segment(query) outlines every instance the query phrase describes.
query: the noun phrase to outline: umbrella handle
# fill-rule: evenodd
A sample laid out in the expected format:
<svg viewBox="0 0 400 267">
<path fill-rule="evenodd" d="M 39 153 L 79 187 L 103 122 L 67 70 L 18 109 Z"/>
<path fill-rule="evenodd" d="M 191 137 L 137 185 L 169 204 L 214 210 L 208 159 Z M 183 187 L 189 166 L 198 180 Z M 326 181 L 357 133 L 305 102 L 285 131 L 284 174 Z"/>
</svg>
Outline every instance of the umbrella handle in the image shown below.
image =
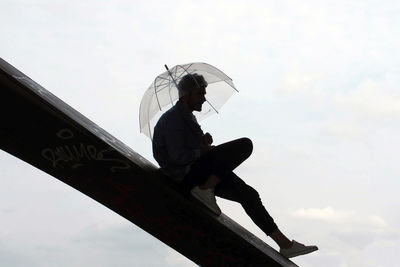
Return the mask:
<svg viewBox="0 0 400 267">
<path fill-rule="evenodd" d="M 169 75 L 172 79 L 174 84 L 175 84 L 175 85 L 178 90 L 178 86 L 175 79 L 173 77 L 167 65 L 166 64 L 164 65 L 166 69 L 167 70 Z"/>
</svg>

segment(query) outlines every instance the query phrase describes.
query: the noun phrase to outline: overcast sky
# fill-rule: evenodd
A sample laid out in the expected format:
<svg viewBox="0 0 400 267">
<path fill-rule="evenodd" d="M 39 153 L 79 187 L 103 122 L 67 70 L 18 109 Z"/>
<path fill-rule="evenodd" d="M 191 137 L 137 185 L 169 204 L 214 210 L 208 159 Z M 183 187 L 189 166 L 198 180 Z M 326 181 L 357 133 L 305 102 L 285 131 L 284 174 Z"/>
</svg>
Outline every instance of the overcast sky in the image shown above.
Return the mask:
<svg viewBox="0 0 400 267">
<path fill-rule="evenodd" d="M 258 190 L 267 208 L 285 233 L 300 242 L 319 245 L 320 251 L 292 260 L 303 267 L 394 266 L 400 249 L 399 177 L 400 125 L 400 17 L 400 1 L 306 1 L 120 1 L 61 1 L 57 0 L 39 1 L 0 0 L 0 56 L 153 163 L 150 140 L 139 132 L 138 110 L 141 97 L 156 76 L 164 71 L 164 64 L 173 65 L 194 62 L 206 62 L 219 68 L 232 78 L 239 91 L 225 104 L 220 113 L 202 122 L 202 129 L 212 134 L 216 144 L 244 136 L 251 138 L 255 146 L 253 156 L 237 169 L 237 174 Z M 0 266 L 194 266 L 194 264 L 139 228 L 93 200 L 56 179 L 0 150 Z M 218 199 L 218 203 L 226 214 L 275 248 L 275 244 L 253 224 L 238 204 Z"/>
</svg>

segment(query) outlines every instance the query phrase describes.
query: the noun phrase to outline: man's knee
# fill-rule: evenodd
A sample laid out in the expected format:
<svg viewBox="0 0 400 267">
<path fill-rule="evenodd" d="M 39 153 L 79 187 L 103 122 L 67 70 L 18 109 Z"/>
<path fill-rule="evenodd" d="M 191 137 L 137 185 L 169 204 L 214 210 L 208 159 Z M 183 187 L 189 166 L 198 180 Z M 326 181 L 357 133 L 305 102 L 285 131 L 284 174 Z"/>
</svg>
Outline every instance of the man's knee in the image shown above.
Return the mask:
<svg viewBox="0 0 400 267">
<path fill-rule="evenodd" d="M 243 153 L 244 153 L 248 156 L 250 156 L 252 154 L 253 148 L 253 144 L 251 140 L 252 139 L 250 139 L 246 137 L 239 139 L 241 143 Z"/>
</svg>

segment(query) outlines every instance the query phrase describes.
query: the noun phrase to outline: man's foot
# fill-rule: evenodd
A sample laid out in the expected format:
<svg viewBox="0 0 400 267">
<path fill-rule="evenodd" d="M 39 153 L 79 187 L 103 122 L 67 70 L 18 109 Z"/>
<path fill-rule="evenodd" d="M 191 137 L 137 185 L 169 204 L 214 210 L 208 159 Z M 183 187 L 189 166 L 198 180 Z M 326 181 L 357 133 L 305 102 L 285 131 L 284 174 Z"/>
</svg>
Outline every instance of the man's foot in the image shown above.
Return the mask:
<svg viewBox="0 0 400 267">
<path fill-rule="evenodd" d="M 294 240 L 292 241 L 292 245 L 290 248 L 284 249 L 280 249 L 280 253 L 288 258 L 290 258 L 306 254 L 316 251 L 319 248 L 316 246 L 306 246 L 303 244 L 299 243 Z"/>
<path fill-rule="evenodd" d="M 197 186 L 191 190 L 191 194 L 197 199 L 210 209 L 213 212 L 218 215 L 222 214 L 221 213 L 221 211 L 216 202 L 215 194 L 214 193 L 213 189 L 206 189 L 202 190 Z"/>
</svg>

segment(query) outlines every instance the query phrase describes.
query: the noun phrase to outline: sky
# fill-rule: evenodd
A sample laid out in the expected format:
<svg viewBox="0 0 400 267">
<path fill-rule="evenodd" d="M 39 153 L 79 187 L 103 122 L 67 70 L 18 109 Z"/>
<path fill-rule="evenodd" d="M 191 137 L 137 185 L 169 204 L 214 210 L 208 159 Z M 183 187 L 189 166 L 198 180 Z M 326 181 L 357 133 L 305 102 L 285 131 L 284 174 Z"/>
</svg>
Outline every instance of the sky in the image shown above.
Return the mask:
<svg viewBox="0 0 400 267">
<path fill-rule="evenodd" d="M 315 0 L 251 1 L 115 1 L 61 0 L 44 1 L 0 0 L 0 57 L 11 64 L 153 163 L 150 140 L 139 132 L 138 112 L 141 98 L 156 76 L 164 71 L 164 64 L 171 66 L 192 62 L 206 62 L 222 70 L 231 78 L 239 91 L 223 107 L 218 114 L 202 122 L 203 131 L 212 133 L 215 144 L 246 136 L 254 142 L 253 155 L 235 171 L 244 181 L 258 190 L 265 205 L 283 232 L 289 237 L 303 243 L 319 245 L 320 251 L 292 259 L 300 266 L 345 267 L 349 266 L 380 267 L 395 266 L 400 248 L 399 175 L 398 152 L 400 148 L 400 52 L 400 1 L 319 1 Z M 2 266 L 170 266 L 187 267 L 195 264 L 117 214 L 58 180 L 0 150 L 0 262 Z M 237 203 L 217 199 L 223 212 L 273 247 L 278 247 L 254 225 Z"/>
</svg>

